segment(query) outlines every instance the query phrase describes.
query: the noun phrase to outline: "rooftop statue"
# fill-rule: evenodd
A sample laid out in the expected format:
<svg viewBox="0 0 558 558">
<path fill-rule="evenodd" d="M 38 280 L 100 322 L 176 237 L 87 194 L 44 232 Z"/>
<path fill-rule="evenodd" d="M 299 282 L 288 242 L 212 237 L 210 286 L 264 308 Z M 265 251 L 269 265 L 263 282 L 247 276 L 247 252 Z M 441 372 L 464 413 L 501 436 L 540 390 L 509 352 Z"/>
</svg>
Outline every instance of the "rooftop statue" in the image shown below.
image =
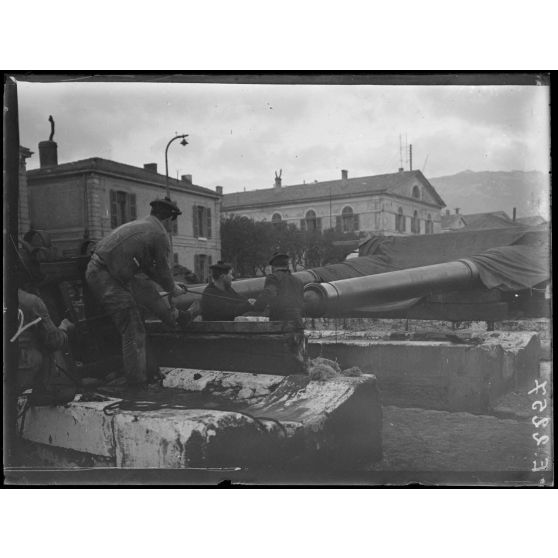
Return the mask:
<svg viewBox="0 0 558 558">
<path fill-rule="evenodd" d="M 51 132 L 49 137 L 49 141 L 53 141 L 53 138 L 55 130 L 55 124 L 52 115 L 49 115 L 49 119 L 48 119 L 51 124 Z"/>
</svg>

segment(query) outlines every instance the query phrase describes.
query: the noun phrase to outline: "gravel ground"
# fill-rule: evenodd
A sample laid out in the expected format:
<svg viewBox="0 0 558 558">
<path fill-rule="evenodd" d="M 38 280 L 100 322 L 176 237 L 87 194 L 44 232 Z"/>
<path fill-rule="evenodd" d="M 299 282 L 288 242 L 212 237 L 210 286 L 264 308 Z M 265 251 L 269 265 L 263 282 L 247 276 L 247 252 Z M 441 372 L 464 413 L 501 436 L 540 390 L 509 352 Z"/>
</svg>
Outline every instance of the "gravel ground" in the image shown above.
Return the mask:
<svg viewBox="0 0 558 558">
<path fill-rule="evenodd" d="M 402 472 L 407 474 L 396 476 L 398 482 L 421 481 L 421 473 L 430 472 L 438 473 L 432 478 L 443 483 L 447 473 L 465 472 L 478 473 L 499 473 L 522 472 L 530 474 L 534 461 L 552 454 L 551 444 L 538 448 L 533 436 L 535 432 L 551 435 L 550 426 L 537 430 L 532 421 L 537 414 L 537 405 L 533 411 L 533 403 L 541 397 L 541 393 L 527 393 L 534 387 L 534 383 L 503 397 L 498 403 L 492 416 L 387 406 L 383 408 L 383 435 L 384 457 L 382 462 L 372 465 L 369 470 L 386 474 Z M 551 385 L 552 374 L 550 362 L 542 362 L 539 383 L 547 381 L 548 407 L 538 417 L 551 417 L 552 410 Z"/>
</svg>

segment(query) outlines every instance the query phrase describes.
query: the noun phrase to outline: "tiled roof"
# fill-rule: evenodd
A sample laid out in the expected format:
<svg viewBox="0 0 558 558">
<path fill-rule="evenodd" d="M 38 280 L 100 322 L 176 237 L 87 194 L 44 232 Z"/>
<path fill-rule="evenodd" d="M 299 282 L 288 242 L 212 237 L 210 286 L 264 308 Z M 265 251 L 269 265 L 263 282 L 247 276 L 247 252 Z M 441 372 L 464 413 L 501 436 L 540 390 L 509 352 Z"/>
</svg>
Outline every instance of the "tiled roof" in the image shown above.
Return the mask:
<svg viewBox="0 0 558 558">
<path fill-rule="evenodd" d="M 320 198 L 328 199 L 370 194 L 391 193 L 401 187 L 410 187 L 419 181 L 424 185 L 440 207 L 445 207 L 445 204 L 436 191 L 420 171 L 404 171 L 395 173 L 335 180 L 270 188 L 227 194 L 223 197 L 222 210 L 227 211 L 252 206 L 259 206 L 285 204 L 307 201 L 314 201 Z"/>
<path fill-rule="evenodd" d="M 463 214 L 462 217 L 468 229 L 473 229 L 506 228 L 515 224 L 504 211 L 499 211 L 493 212 L 471 214 Z"/>
<path fill-rule="evenodd" d="M 29 170 L 27 174 L 29 180 L 61 174 L 79 172 L 87 172 L 96 171 L 122 175 L 126 178 L 143 180 L 161 186 L 165 187 L 166 183 L 166 176 L 142 168 L 97 157 L 93 157 L 68 163 L 60 164 L 55 166 Z M 169 177 L 169 187 L 216 198 L 221 197 L 215 191 L 180 180 Z"/>
<path fill-rule="evenodd" d="M 441 229 L 453 229 L 462 228 L 459 225 L 461 221 L 463 227 L 465 224 L 462 218 L 462 215 L 458 214 L 452 214 L 448 215 L 441 215 Z"/>
</svg>

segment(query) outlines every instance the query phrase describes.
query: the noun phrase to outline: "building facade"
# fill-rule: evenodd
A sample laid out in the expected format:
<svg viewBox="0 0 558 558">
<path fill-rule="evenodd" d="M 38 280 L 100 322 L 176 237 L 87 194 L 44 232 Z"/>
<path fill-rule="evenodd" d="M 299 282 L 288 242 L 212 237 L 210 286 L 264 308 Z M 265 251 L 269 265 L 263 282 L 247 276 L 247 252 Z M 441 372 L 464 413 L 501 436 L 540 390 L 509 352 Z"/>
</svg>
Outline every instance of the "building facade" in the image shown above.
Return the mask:
<svg viewBox="0 0 558 558">
<path fill-rule="evenodd" d="M 141 168 L 100 158 L 92 158 L 58 165 L 52 158 L 44 163 L 41 157 L 41 168 L 27 171 L 27 183 L 30 225 L 33 229 L 46 231 L 63 256 L 77 255 L 84 240 L 98 241 L 119 225 L 149 214 L 151 200 L 166 196 L 166 177 L 157 173 L 156 164 L 149 164 Z M 202 282 L 207 279 L 211 263 L 219 259 L 221 250 L 220 235 L 220 210 L 222 194 L 219 186 L 217 192 L 193 184 L 189 175 L 184 175 L 181 180 L 169 179 L 170 196 L 183 212 L 176 221 L 172 235 L 173 261 L 193 271 Z"/>
<path fill-rule="evenodd" d="M 282 187 L 280 177 L 276 176 L 274 188 L 227 194 L 223 196 L 222 211 L 224 216 L 237 215 L 249 217 L 257 221 L 285 222 L 292 223 L 304 230 L 323 230 L 335 227 L 338 231 L 388 235 L 430 234 L 442 231 L 440 211 L 445 204 L 434 188 L 420 171 L 401 171 L 389 174 L 353 178 L 349 179 L 347 171 L 343 169 L 341 179 Z"/>
</svg>

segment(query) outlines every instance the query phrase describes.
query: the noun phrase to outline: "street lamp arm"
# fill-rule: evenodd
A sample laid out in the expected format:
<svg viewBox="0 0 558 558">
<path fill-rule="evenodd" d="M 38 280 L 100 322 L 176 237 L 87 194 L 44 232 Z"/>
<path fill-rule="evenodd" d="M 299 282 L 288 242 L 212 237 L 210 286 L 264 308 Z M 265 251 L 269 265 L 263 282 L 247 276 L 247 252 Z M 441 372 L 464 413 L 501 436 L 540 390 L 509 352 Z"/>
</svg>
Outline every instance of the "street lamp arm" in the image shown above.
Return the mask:
<svg viewBox="0 0 558 558">
<path fill-rule="evenodd" d="M 166 185 L 166 195 L 170 200 L 169 183 L 168 185 L 169 180 L 168 171 L 168 150 L 172 142 L 178 139 L 183 139 L 182 144 L 185 145 L 187 144 L 186 138 L 188 137 L 188 134 L 180 134 L 182 135 L 177 135 L 170 140 L 167 144 L 165 150 L 165 163 Z"/>
</svg>

